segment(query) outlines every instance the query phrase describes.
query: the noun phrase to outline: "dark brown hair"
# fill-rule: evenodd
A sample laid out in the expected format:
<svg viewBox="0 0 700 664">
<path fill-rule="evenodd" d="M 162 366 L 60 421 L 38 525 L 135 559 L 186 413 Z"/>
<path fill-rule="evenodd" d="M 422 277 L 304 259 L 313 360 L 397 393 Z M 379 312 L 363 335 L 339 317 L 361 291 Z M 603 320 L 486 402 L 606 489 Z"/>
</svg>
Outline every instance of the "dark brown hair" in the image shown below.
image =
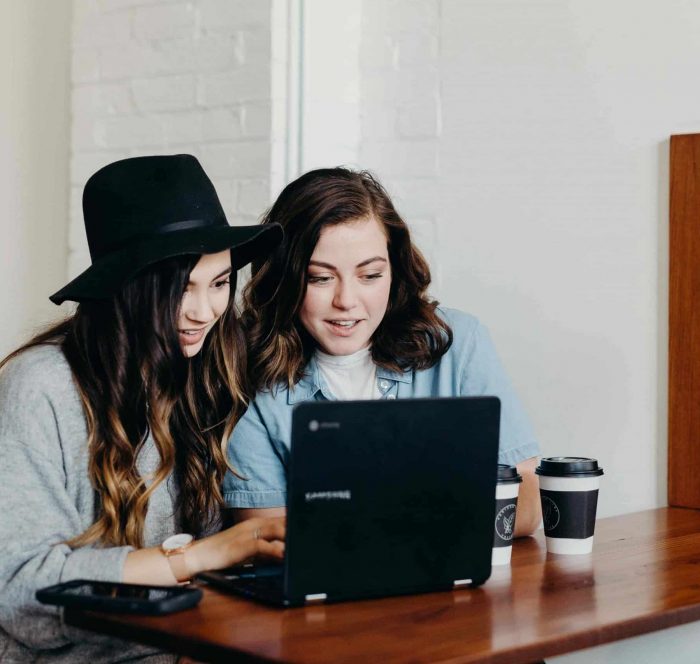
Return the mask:
<svg viewBox="0 0 700 664">
<path fill-rule="evenodd" d="M 85 532 L 68 542 L 75 547 L 97 542 L 103 545 L 143 545 L 143 533 L 148 501 L 156 487 L 172 473 L 179 487 L 177 513 L 182 530 L 200 535 L 217 522 L 223 501 L 220 487 L 227 467 L 225 446 L 234 425 L 246 406 L 244 342 L 234 309 L 234 272 L 229 305 L 209 334 L 201 351 L 190 359 L 182 353 L 177 335 L 177 319 L 188 277 L 200 256 L 181 256 L 157 263 L 129 282 L 111 299 L 80 302 L 74 315 L 36 336 L 1 362 L 0 367 L 25 350 L 50 343 L 61 348 L 71 368 L 87 422 L 90 479 L 98 498 L 98 518 Z M 160 466 L 149 483 L 137 472 L 136 458 L 150 431 L 160 456 Z"/>
<path fill-rule="evenodd" d="M 428 298 L 426 292 L 431 280 L 429 267 L 418 249 L 413 245 L 408 228 L 383 187 L 368 171 L 357 172 L 344 168 L 311 170 L 286 186 L 263 219 L 262 224 L 279 223 L 285 230 L 284 240 L 271 257 L 253 263 L 251 279 L 244 291 L 242 318 L 248 341 L 249 382 L 257 389 L 271 389 L 281 384 L 291 387 L 299 381 L 314 349 L 314 342 L 297 318 L 307 287 L 307 266 L 322 231 L 327 226 L 373 217 L 382 225 L 387 237 L 392 279 L 388 308 L 372 339 L 371 354 L 377 366 L 397 371 L 425 369 L 435 364 L 452 344 L 452 330 L 436 313 L 437 302 Z"/>
</svg>

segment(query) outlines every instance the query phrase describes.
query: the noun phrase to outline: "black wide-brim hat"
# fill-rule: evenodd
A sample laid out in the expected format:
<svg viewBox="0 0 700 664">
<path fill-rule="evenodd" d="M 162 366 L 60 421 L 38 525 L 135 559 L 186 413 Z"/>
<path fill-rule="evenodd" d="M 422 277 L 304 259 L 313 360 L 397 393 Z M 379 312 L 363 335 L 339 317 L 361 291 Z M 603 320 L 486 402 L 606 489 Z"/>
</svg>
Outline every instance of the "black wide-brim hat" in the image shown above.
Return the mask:
<svg viewBox="0 0 700 664">
<path fill-rule="evenodd" d="M 182 155 L 137 157 L 114 162 L 97 171 L 86 183 L 83 194 L 83 212 L 92 265 L 60 290 L 49 297 L 57 305 L 69 299 L 76 302 L 108 298 L 116 294 L 125 283 L 145 268 L 164 259 L 187 254 L 209 254 L 231 249 L 232 266 L 235 270 L 272 251 L 282 239 L 282 228 L 277 224 L 249 226 L 229 226 L 213 185 L 194 155 Z"/>
</svg>

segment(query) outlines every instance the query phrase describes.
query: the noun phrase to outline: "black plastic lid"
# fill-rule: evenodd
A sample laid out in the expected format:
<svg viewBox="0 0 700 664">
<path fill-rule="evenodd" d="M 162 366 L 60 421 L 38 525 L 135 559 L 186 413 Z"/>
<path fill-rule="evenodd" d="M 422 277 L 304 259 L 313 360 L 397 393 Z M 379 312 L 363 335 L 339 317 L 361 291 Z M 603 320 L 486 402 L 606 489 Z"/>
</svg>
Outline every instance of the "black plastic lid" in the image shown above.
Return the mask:
<svg viewBox="0 0 700 664">
<path fill-rule="evenodd" d="M 603 475 L 603 469 L 598 467 L 597 459 L 578 457 L 548 457 L 541 459 L 538 467 L 536 468 L 535 473 L 539 475 L 561 477 L 590 477 Z"/>
<path fill-rule="evenodd" d="M 522 482 L 522 477 L 518 473 L 516 467 L 505 464 L 498 464 L 497 481 L 499 484 L 518 483 Z"/>
</svg>

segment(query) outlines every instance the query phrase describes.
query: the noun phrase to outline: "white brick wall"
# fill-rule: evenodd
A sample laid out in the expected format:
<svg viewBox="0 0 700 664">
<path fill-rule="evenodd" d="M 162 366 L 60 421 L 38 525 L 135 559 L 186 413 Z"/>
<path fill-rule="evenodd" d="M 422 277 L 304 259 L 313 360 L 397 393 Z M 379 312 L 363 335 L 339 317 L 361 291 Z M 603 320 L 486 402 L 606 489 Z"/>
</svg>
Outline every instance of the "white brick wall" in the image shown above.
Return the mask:
<svg viewBox="0 0 700 664">
<path fill-rule="evenodd" d="M 87 178 L 102 165 L 127 156 L 189 152 L 197 156 L 214 182 L 231 224 L 254 223 L 270 202 L 273 100 L 271 81 L 271 0 L 73 0 L 71 191 L 68 271 L 71 277 L 90 264 L 84 236 L 81 203 L 82 188 Z"/>
<path fill-rule="evenodd" d="M 439 289 L 440 282 L 439 239 L 436 222 L 440 168 L 441 107 L 439 66 L 440 28 L 440 0 L 363 0 L 360 57 L 361 83 L 360 119 L 361 129 L 359 161 L 362 166 L 374 172 L 387 188 L 399 210 L 411 228 L 414 240 L 429 260 L 433 277 L 434 290 Z"/>
<path fill-rule="evenodd" d="M 440 171 L 439 152 L 441 129 L 441 107 L 439 78 L 440 0 L 305 0 L 304 7 L 301 159 L 301 170 L 343 164 L 369 169 L 375 173 L 385 185 L 414 232 L 415 240 L 431 262 L 435 284 L 439 283 L 438 238 L 436 220 Z"/>
</svg>

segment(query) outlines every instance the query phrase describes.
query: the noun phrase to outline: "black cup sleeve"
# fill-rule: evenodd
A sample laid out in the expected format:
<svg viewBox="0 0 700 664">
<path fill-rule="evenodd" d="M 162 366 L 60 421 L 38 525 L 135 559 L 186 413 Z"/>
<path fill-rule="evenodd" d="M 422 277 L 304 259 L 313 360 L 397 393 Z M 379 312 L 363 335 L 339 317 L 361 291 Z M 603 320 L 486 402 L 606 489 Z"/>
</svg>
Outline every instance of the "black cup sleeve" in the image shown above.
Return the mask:
<svg viewBox="0 0 700 664">
<path fill-rule="evenodd" d="M 584 491 L 554 491 L 540 489 L 540 495 L 542 508 L 544 529 L 546 537 L 552 537 L 576 539 L 586 539 L 593 536 L 594 532 L 598 495 L 598 490 Z"/>
<path fill-rule="evenodd" d="M 517 496 L 510 498 L 496 499 L 496 511 L 494 527 L 494 538 L 493 547 L 506 547 L 511 545 L 514 531 L 517 505 Z"/>
</svg>

